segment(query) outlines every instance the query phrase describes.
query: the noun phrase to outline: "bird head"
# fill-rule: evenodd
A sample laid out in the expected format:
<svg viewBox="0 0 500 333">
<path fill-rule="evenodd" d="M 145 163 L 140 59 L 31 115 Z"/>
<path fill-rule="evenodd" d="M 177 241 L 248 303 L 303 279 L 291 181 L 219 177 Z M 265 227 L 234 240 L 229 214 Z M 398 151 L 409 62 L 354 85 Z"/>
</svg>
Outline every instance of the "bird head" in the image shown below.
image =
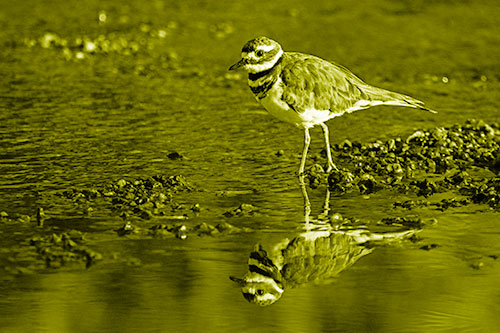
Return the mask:
<svg viewBox="0 0 500 333">
<path fill-rule="evenodd" d="M 272 68 L 281 57 L 283 53 L 283 51 L 279 43 L 266 37 L 258 37 L 247 42 L 243 47 L 241 53 L 241 59 L 230 67 L 229 70 L 234 70 L 239 68 L 243 68 L 250 73 L 258 73 Z"/>
<path fill-rule="evenodd" d="M 261 306 L 268 306 L 280 299 L 284 291 L 284 279 L 278 267 L 273 262 L 261 245 L 257 244 L 251 253 L 248 261 L 249 267 L 248 265 L 249 270 L 243 278 L 239 278 L 230 276 L 230 279 L 238 284 L 241 288 L 242 293 L 245 299 L 251 303 Z"/>
<path fill-rule="evenodd" d="M 263 307 L 271 305 L 281 298 L 284 291 L 283 286 L 279 284 L 272 278 L 253 272 L 247 274 L 242 278 L 238 278 L 231 276 L 230 279 L 238 284 L 241 288 L 242 293 L 244 297 L 248 302 L 256 304 Z"/>
</svg>

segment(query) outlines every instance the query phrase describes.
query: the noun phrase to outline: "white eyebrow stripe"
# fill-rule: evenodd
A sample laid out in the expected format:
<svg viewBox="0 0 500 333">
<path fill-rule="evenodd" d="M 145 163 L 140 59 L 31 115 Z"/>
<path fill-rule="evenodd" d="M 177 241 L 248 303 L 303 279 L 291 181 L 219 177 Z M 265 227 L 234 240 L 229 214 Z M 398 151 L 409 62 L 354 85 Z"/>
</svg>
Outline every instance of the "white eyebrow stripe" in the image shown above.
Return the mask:
<svg viewBox="0 0 500 333">
<path fill-rule="evenodd" d="M 263 51 L 268 52 L 275 48 L 275 46 L 273 45 L 260 45 L 256 48 Z"/>
</svg>

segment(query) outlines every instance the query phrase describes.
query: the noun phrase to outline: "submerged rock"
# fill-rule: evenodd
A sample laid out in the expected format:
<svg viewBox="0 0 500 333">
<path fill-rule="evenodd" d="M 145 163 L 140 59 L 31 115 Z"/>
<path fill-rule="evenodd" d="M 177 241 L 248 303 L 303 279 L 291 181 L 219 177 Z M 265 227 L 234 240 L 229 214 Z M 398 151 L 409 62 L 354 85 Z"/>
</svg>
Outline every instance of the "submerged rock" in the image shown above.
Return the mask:
<svg viewBox="0 0 500 333">
<path fill-rule="evenodd" d="M 87 268 L 94 264 L 98 260 L 102 260 L 102 255 L 86 246 L 84 237 L 82 233 L 74 230 L 63 233 L 56 233 L 46 236 L 36 236 L 30 239 L 30 245 L 34 247 L 38 255 L 39 260 L 45 262 L 47 268 L 58 268 L 73 263 L 83 262 Z"/>
<path fill-rule="evenodd" d="M 27 224 L 31 222 L 32 221 L 32 217 L 28 215 L 22 214 L 17 214 L 9 215 L 7 212 L 3 211 L 1 212 L 0 213 L 0 223 L 9 224 Z"/>
<path fill-rule="evenodd" d="M 154 226 L 149 229 L 149 235 L 154 237 L 167 238 L 174 237 L 182 240 L 186 239 L 189 235 L 204 236 L 217 236 L 227 234 L 245 232 L 249 232 L 249 229 L 237 227 L 226 222 L 214 225 L 204 222 L 190 226 L 181 223 L 171 224 L 159 224 Z"/>
<path fill-rule="evenodd" d="M 179 160 L 184 158 L 184 156 L 177 152 L 174 152 L 167 154 L 167 157 L 172 160 Z"/>
<path fill-rule="evenodd" d="M 403 226 L 408 228 L 417 229 L 422 229 L 424 225 L 428 224 L 430 222 L 424 222 L 421 218 L 417 217 L 389 217 L 387 218 L 383 218 L 379 223 L 379 224 L 402 227 Z"/>
<path fill-rule="evenodd" d="M 116 231 L 119 236 L 123 236 L 135 233 L 138 233 L 138 229 L 130 222 L 127 222 L 118 229 Z"/>
<path fill-rule="evenodd" d="M 223 214 L 224 216 L 229 217 L 239 217 L 244 216 L 253 215 L 257 212 L 257 208 L 250 204 L 241 203 L 238 207 L 224 213 Z"/>
</svg>

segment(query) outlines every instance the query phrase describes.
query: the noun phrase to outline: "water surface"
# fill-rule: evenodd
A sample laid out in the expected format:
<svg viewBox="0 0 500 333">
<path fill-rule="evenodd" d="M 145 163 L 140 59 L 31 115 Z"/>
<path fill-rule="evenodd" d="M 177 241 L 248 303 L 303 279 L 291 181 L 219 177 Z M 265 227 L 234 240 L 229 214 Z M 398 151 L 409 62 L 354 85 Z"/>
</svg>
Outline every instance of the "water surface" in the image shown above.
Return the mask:
<svg viewBox="0 0 500 333">
<path fill-rule="evenodd" d="M 258 242 L 268 249 L 303 232 L 303 198 L 295 176 L 303 138 L 301 131 L 272 118 L 254 102 L 243 74 L 227 73 L 228 66 L 237 60 L 242 43 L 260 34 L 279 40 L 285 49 L 309 52 L 346 65 L 367 82 L 415 96 L 440 113 L 436 114 L 381 106 L 329 121 L 332 144 L 348 139 L 365 142 L 407 135 L 416 130 L 461 123 L 470 117 L 498 122 L 499 60 L 499 8 L 495 2 L 447 2 L 363 1 L 354 6 L 348 2 L 319 1 L 312 4 L 256 1 L 231 3 L 198 1 L 142 3 L 33 1 L 1 3 L 0 64 L 0 210 L 12 216 L 31 215 L 31 222 L 0 223 L 0 293 L 1 331 L 12 332 L 144 331 L 151 332 L 256 332 L 260 331 L 327 332 L 438 332 L 442 331 L 491 332 L 500 326 L 499 214 L 484 204 L 446 210 L 418 209 L 408 213 L 391 209 L 399 194 L 381 192 L 366 197 L 355 193 L 330 198 L 330 213 L 355 218 L 372 227 L 383 217 L 412 214 L 430 222 L 419 231 L 419 241 L 379 246 L 334 278 L 286 290 L 281 300 L 265 309 L 246 302 L 229 276 L 244 276 L 249 255 Z M 121 180 L 183 174 L 200 191 L 176 193 L 175 200 L 188 207 L 199 203 L 200 214 L 189 213 L 186 225 L 229 223 L 245 230 L 213 237 L 192 235 L 186 239 L 153 237 L 142 234 L 119 237 L 116 232 L 125 222 L 107 206 L 98 204 L 78 205 L 57 195 L 67 189 L 103 186 Z M 43 262 L 25 270 L 31 261 L 29 239 L 41 234 L 63 233 L 71 230 L 84 231 L 88 246 L 104 256 L 88 268 L 82 262 L 46 269 Z M 309 189 L 313 219 L 321 212 L 326 189 Z M 258 208 L 259 214 L 229 218 L 222 214 L 246 202 Z M 88 41 L 97 43 L 100 39 L 118 43 L 114 49 L 94 52 Z M 312 129 L 312 155 L 322 148 L 321 129 Z M 36 210 L 42 206 L 47 216 L 43 228 L 36 227 Z M 162 221 L 154 220 L 133 222 L 146 229 Z M 167 157 L 173 151 L 183 155 L 182 160 Z"/>
</svg>

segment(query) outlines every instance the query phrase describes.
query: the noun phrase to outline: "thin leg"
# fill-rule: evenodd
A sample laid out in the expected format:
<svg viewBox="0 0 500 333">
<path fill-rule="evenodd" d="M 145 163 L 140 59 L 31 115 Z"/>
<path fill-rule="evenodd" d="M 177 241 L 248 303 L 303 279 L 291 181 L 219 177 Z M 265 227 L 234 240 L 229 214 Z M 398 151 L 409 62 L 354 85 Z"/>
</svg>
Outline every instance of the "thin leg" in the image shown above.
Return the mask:
<svg viewBox="0 0 500 333">
<path fill-rule="evenodd" d="M 323 123 L 320 123 L 323 129 L 325 140 L 326 149 L 328 162 L 328 166 L 326 172 L 328 173 L 332 171 L 332 169 L 337 170 L 339 170 L 338 169 L 333 162 L 331 154 L 329 139 L 329 131 L 327 125 Z"/>
<path fill-rule="evenodd" d="M 329 208 L 330 202 L 330 192 L 328 186 L 326 190 L 324 205 L 323 208 L 323 214 L 327 217 L 330 210 L 330 206 Z"/>
<path fill-rule="evenodd" d="M 300 184 L 304 200 L 304 217 L 307 226 L 309 223 L 309 219 L 311 210 L 311 206 L 307 192 L 304 179 L 304 173 L 307 154 L 310 143 L 311 137 L 310 139 L 309 129 L 305 128 L 304 144 L 299 171 L 299 184 Z"/>
<path fill-rule="evenodd" d="M 308 225 L 310 220 L 311 206 L 307 192 L 306 185 L 303 183 L 300 184 L 304 200 L 304 218 L 306 225 Z"/>
<path fill-rule="evenodd" d="M 299 169 L 299 181 L 302 185 L 304 183 L 303 179 L 303 175 L 305 168 L 306 159 L 309 146 L 310 142 L 310 138 L 309 129 L 305 127 L 305 134 L 303 151 L 302 155 L 301 162 Z"/>
</svg>

